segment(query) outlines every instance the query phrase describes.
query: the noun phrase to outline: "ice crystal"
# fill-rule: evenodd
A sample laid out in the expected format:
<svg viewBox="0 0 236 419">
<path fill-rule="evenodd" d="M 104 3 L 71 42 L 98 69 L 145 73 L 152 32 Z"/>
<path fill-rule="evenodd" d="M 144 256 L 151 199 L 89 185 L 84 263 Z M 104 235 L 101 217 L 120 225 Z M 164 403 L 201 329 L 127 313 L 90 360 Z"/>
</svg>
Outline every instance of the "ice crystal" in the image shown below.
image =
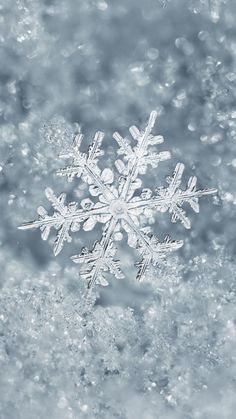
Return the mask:
<svg viewBox="0 0 236 419">
<path fill-rule="evenodd" d="M 79 255 L 72 256 L 72 260 L 76 263 L 82 264 L 81 276 L 87 280 L 89 290 L 95 284 L 108 285 L 104 272 L 108 271 L 117 278 L 124 278 L 119 261 L 115 259 L 116 250 L 115 241 L 123 239 L 122 230 L 127 233 L 128 245 L 136 249 L 141 254 L 141 261 L 137 263 L 138 269 L 137 280 L 143 279 L 145 271 L 152 265 L 158 265 L 168 252 L 178 249 L 183 245 L 183 241 L 174 241 L 167 235 L 162 243 L 152 234 L 149 222 L 157 212 L 170 212 L 172 222 L 180 221 L 187 230 L 191 227 L 189 219 L 183 207 L 183 203 L 188 203 L 195 212 L 199 212 L 199 198 L 205 195 L 215 194 L 216 189 L 196 190 L 197 177 L 190 177 L 185 191 L 180 188 L 184 167 L 182 163 L 177 163 L 172 176 L 167 177 L 167 187 L 157 188 L 154 192 L 147 188 L 141 189 L 142 185 L 141 176 L 146 174 L 148 166 L 156 169 L 160 162 L 170 159 L 170 153 L 166 151 L 157 152 L 156 146 L 164 142 L 162 135 L 153 135 L 152 132 L 158 112 L 153 111 L 144 130 L 140 130 L 135 126 L 131 126 L 129 130 L 135 144 L 134 146 L 117 132 L 112 135 L 118 145 L 118 153 L 120 157 L 115 162 L 115 166 L 119 174 L 118 181 L 116 185 L 114 172 L 109 168 L 101 170 L 98 164 L 99 159 L 104 153 L 100 148 L 105 133 L 97 131 L 87 153 L 81 152 L 80 148 L 83 137 L 81 133 L 76 135 L 73 145 L 64 153 L 60 157 L 71 162 L 64 168 L 58 170 L 58 175 L 67 177 L 69 182 L 78 177 L 89 186 L 90 195 L 96 199 L 85 198 L 79 204 L 74 202 L 66 204 L 66 196 L 63 192 L 58 198 L 50 188 L 46 188 L 46 197 L 51 203 L 54 211 L 51 216 L 41 205 L 38 209 L 38 220 L 23 224 L 20 229 L 40 228 L 43 241 L 48 239 L 52 226 L 58 231 L 54 245 L 54 254 L 58 255 L 62 249 L 65 242 L 71 242 L 71 233 L 81 230 L 90 231 L 99 223 L 104 224 L 102 238 L 95 242 L 92 251 L 84 247 Z"/>
</svg>

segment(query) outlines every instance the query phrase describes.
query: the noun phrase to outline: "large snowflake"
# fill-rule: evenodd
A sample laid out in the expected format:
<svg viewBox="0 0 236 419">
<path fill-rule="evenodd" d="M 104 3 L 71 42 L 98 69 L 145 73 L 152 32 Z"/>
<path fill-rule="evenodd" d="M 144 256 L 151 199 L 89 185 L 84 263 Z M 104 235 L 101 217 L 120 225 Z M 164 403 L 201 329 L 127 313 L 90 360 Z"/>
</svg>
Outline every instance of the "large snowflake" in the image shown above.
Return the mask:
<svg viewBox="0 0 236 419">
<path fill-rule="evenodd" d="M 117 278 L 124 278 L 119 261 L 115 259 L 116 248 L 114 242 L 123 238 L 122 231 L 126 232 L 129 246 L 137 249 L 141 256 L 141 261 L 137 263 L 138 269 L 137 279 L 141 280 L 146 270 L 151 264 L 157 265 L 166 253 L 182 247 L 183 241 L 172 241 L 168 235 L 162 243 L 151 232 L 150 223 L 157 212 L 170 212 L 172 222 L 181 221 L 186 229 L 190 229 L 190 221 L 182 207 L 184 203 L 188 203 L 195 212 L 199 212 L 199 197 L 216 193 L 215 189 L 196 190 L 196 176 L 190 177 L 185 191 L 180 188 L 184 165 L 180 163 L 176 165 L 173 175 L 167 178 L 167 186 L 159 188 L 152 192 L 149 188 L 141 189 L 142 183 L 140 176 L 145 175 L 148 165 L 155 169 L 160 162 L 169 159 L 171 154 L 167 151 L 157 152 L 154 147 L 164 142 L 163 136 L 151 134 L 158 113 L 152 111 L 145 130 L 140 130 L 135 126 L 130 127 L 129 131 L 135 143 L 134 147 L 126 138 L 115 132 L 113 136 L 119 146 L 118 155 L 123 156 L 123 160 L 117 158 L 115 165 L 118 172 L 118 181 L 116 186 L 114 173 L 110 168 L 100 169 L 98 165 L 98 158 L 104 154 L 100 147 L 104 136 L 103 132 L 97 132 L 87 153 L 80 152 L 80 147 L 83 135 L 79 133 L 70 149 L 59 157 L 70 160 L 70 164 L 58 171 L 58 175 L 67 177 L 70 182 L 75 178 L 80 178 L 88 185 L 91 196 L 97 197 L 94 202 L 89 198 L 83 199 L 80 204 L 73 202 L 66 205 L 66 197 L 63 193 L 57 197 L 50 188 L 46 188 L 46 197 L 51 203 L 54 211 L 51 216 L 41 205 L 38 209 L 38 220 L 23 224 L 20 229 L 40 228 L 43 240 L 47 240 L 52 226 L 58 231 L 54 245 L 54 254 L 58 255 L 62 249 L 65 242 L 71 242 L 70 233 L 77 232 L 82 228 L 86 231 L 92 230 L 98 222 L 103 224 L 103 233 L 101 239 L 95 242 L 92 251 L 84 247 L 80 254 L 70 258 L 76 263 L 84 264 L 80 274 L 87 280 L 89 290 L 95 284 L 108 285 L 104 272 L 109 271 Z"/>
</svg>

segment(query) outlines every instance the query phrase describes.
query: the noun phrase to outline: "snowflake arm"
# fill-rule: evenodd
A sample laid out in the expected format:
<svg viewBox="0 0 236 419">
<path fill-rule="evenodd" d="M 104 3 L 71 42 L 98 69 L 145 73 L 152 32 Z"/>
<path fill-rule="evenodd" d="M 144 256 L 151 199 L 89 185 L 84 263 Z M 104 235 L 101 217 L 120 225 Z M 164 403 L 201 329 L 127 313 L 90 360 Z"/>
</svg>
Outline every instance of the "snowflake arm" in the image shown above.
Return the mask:
<svg viewBox="0 0 236 419">
<path fill-rule="evenodd" d="M 122 199 L 130 199 L 133 195 L 134 191 L 141 186 L 142 182 L 138 177 L 139 174 L 145 174 L 149 163 L 152 167 L 157 167 L 160 161 L 166 160 L 170 158 L 170 153 L 166 151 L 158 153 L 151 152 L 148 150 L 148 146 L 152 146 L 163 143 L 164 139 L 161 135 L 155 136 L 151 134 L 153 128 L 157 117 L 157 114 L 154 110 L 150 115 L 148 123 L 144 131 L 140 131 L 136 126 L 131 126 L 129 130 L 133 138 L 137 142 L 137 146 L 132 149 L 127 140 L 122 138 L 119 133 L 114 132 L 113 137 L 117 142 L 120 147 L 118 153 L 120 154 L 124 154 L 124 159 L 128 161 L 127 168 L 120 159 L 116 161 L 116 166 L 118 170 L 125 177 L 125 181 L 121 185 L 121 195 Z"/>
<path fill-rule="evenodd" d="M 169 211 L 172 216 L 171 221 L 175 222 L 179 219 L 186 229 L 191 228 L 191 224 L 189 219 L 186 214 L 186 212 L 182 207 L 183 203 L 188 203 L 195 212 L 199 213 L 199 198 L 206 195 L 216 194 L 217 190 L 215 189 L 211 189 L 197 190 L 196 187 L 197 178 L 194 176 L 189 178 L 186 190 L 182 190 L 178 187 L 180 186 L 184 169 L 184 164 L 178 163 L 174 171 L 173 176 L 167 178 L 167 183 L 170 185 L 166 188 L 159 188 L 156 195 L 152 196 L 152 192 L 149 190 L 144 190 L 143 193 L 144 199 L 136 199 L 129 203 L 129 208 L 140 208 L 144 213 L 149 209 L 154 209 L 161 212 L 165 212 Z"/>
<path fill-rule="evenodd" d="M 138 267 L 137 280 L 141 281 L 144 279 L 144 275 L 147 269 L 150 268 L 150 265 L 156 266 L 160 264 L 165 258 L 167 253 L 177 250 L 183 246 L 183 241 L 172 241 L 168 235 L 164 238 L 163 242 L 159 242 L 155 236 L 149 236 L 149 241 L 154 242 L 155 248 L 155 257 L 153 257 L 153 253 L 147 252 L 145 246 L 140 245 L 139 250 L 142 256 L 142 260 L 136 263 L 135 266 Z"/>
<path fill-rule="evenodd" d="M 50 188 L 46 188 L 45 195 L 52 204 L 54 211 L 53 215 L 48 215 L 47 211 L 41 205 L 38 210 L 39 219 L 31 222 L 26 223 L 19 227 L 18 228 L 23 230 L 35 228 L 40 228 L 42 239 L 47 240 L 49 236 L 51 228 L 53 227 L 58 231 L 56 239 L 54 243 L 54 252 L 55 256 L 59 254 L 62 249 L 65 242 L 71 242 L 71 238 L 69 232 L 74 232 L 79 231 L 82 223 L 84 231 L 89 231 L 95 226 L 96 222 L 105 222 L 110 218 L 108 206 L 99 202 L 95 204 L 89 199 L 85 199 L 81 201 L 81 208 L 78 208 L 77 204 L 73 202 L 68 205 L 65 205 L 66 194 L 62 194 L 57 198 Z"/>
<path fill-rule="evenodd" d="M 76 255 L 71 258 L 74 262 L 86 265 L 84 270 L 81 270 L 81 276 L 88 281 L 88 289 L 91 289 L 95 283 L 102 285 L 107 287 L 108 283 L 102 272 L 110 271 L 115 277 L 119 279 L 124 277 L 119 266 L 118 260 L 114 260 L 113 256 L 114 257 L 116 250 L 113 243 L 112 238 L 117 222 L 114 218 L 112 218 L 106 230 L 104 231 L 102 239 L 100 241 L 95 242 L 93 249 L 91 251 L 86 248 L 83 248 L 80 255 Z"/>
<path fill-rule="evenodd" d="M 92 196 L 97 196 L 102 194 L 108 202 L 116 197 L 112 188 L 108 186 L 113 183 L 114 177 L 113 172 L 108 167 L 102 171 L 98 166 L 98 157 L 102 156 L 104 153 L 100 148 L 104 136 L 103 132 L 97 131 L 87 154 L 80 152 L 80 146 L 83 138 L 83 134 L 78 134 L 75 139 L 71 150 L 66 153 L 61 154 L 59 157 L 65 159 L 70 159 L 73 164 L 57 171 L 58 176 L 67 176 L 68 180 L 72 181 L 75 177 L 80 178 L 89 185 L 89 191 Z"/>
<path fill-rule="evenodd" d="M 149 265 L 151 263 L 157 265 L 159 261 L 165 257 L 166 253 L 176 250 L 183 246 L 183 241 L 171 241 L 170 237 L 167 235 L 163 242 L 159 242 L 159 240 L 153 235 L 149 235 L 144 232 L 140 227 L 135 224 L 130 216 L 126 215 L 124 221 L 128 224 L 129 228 L 136 237 L 137 242 L 135 247 L 136 247 L 143 257 L 142 261 L 135 265 L 139 267 L 137 279 L 142 280 L 144 273 Z M 129 229 L 128 232 L 129 235 Z"/>
</svg>

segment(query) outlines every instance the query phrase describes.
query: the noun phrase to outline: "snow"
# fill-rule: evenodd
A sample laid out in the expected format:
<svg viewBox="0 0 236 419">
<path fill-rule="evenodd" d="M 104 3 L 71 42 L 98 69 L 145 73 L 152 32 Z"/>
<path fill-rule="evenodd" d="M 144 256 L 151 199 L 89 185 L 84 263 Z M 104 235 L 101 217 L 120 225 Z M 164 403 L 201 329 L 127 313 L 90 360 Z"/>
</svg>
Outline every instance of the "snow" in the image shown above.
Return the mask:
<svg viewBox="0 0 236 419">
<path fill-rule="evenodd" d="M 235 393 L 236 243 L 235 236 L 236 214 L 236 95 L 235 0 L 121 0 L 117 1 L 83 0 L 2 0 L 0 6 L 0 322 L 0 419 L 234 419 L 236 410 Z M 152 109 L 157 112 L 157 127 L 152 130 L 154 137 L 162 135 L 166 142 L 148 147 L 153 154 L 171 150 L 172 158 L 159 163 L 156 169 L 149 164 L 145 174 L 139 173 L 137 178 L 142 180 L 141 188 L 135 190 L 133 198 L 145 200 L 157 199 L 170 186 L 165 180 L 166 173 L 172 176 L 178 162 L 185 165 L 181 183 L 177 190 L 188 190 L 188 180 L 192 175 L 197 177 L 197 189 L 217 188 L 218 193 L 200 198 L 201 215 L 197 216 L 186 201 L 182 207 L 193 228 L 187 231 L 181 221 L 171 222 L 170 206 L 163 214 L 156 208 L 146 208 L 144 213 L 134 215 L 146 229 L 144 234 L 156 233 L 160 246 L 168 243 L 167 232 L 171 232 L 172 240 L 184 240 L 184 245 L 156 266 L 149 262 L 144 281 L 136 281 L 137 272 L 134 263 L 141 263 L 146 250 L 129 247 L 127 233 L 122 229 L 114 231 L 114 247 L 107 248 L 107 257 L 117 260 L 125 278 L 116 279 L 108 270 L 101 273 L 110 285 L 93 287 L 90 296 L 90 309 L 86 306 L 87 282 L 79 274 L 88 266 L 73 263 L 69 258 L 77 253 L 86 260 L 87 252 L 100 252 L 99 244 L 105 224 L 98 221 L 91 231 L 94 222 L 80 221 L 80 230 L 68 233 L 72 242 L 63 241 L 63 250 L 55 257 L 52 251 L 57 230 L 52 226 L 46 244 L 40 237 L 41 229 L 17 230 L 21 223 L 57 213 L 58 223 L 63 217 L 43 193 L 49 185 L 48 196 L 60 197 L 61 191 L 65 191 L 64 212 L 74 211 L 68 204 L 75 201 L 78 205 L 77 211 L 89 211 L 94 203 L 101 202 L 87 183 L 75 176 L 71 182 L 55 173 L 63 168 L 66 160 L 57 158 L 58 154 L 73 152 L 71 145 L 76 136 L 83 132 L 84 136 L 79 149 L 87 158 L 89 145 L 98 128 L 105 133 L 100 149 L 104 154 L 98 157 L 98 164 L 105 179 L 118 188 L 118 180 L 127 167 L 126 154 L 117 154 L 121 146 L 111 135 L 119 131 L 119 139 L 133 149 L 138 144 L 126 128 L 132 125 L 143 128 Z M 120 202 L 111 204 L 112 213 L 119 213 Z M 135 245 L 136 236 L 129 233 L 129 240 Z M 43 208 L 35 215 L 39 202 Z"/>
</svg>

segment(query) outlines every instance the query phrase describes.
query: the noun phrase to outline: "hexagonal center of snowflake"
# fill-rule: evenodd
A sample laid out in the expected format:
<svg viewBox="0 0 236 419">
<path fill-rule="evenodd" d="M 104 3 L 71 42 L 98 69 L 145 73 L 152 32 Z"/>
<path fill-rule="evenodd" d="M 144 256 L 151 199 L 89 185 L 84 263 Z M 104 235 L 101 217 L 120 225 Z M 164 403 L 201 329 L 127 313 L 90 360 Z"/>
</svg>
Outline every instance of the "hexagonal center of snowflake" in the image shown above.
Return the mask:
<svg viewBox="0 0 236 419">
<path fill-rule="evenodd" d="M 116 200 L 112 200 L 112 201 L 110 204 L 110 211 L 112 215 L 118 218 L 121 218 L 127 211 L 127 207 L 126 202 L 120 199 L 114 199 Z"/>
</svg>

